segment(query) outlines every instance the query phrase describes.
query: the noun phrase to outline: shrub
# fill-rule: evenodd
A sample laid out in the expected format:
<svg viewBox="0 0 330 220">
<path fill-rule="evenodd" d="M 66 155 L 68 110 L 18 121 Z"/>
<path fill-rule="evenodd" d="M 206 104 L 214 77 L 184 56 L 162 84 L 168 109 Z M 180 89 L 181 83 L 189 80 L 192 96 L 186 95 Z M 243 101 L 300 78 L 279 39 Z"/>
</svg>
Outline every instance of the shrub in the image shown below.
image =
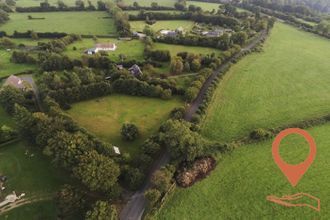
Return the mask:
<svg viewBox="0 0 330 220">
<path fill-rule="evenodd" d="M 124 178 L 124 182 L 128 184 L 129 189 L 134 190 L 138 189 L 142 184 L 144 179 L 144 175 L 139 169 L 130 167 L 126 167 L 125 169 L 124 167 L 123 174 Z"/>
<path fill-rule="evenodd" d="M 129 141 L 134 141 L 137 137 L 138 139 L 139 133 L 137 126 L 133 124 L 127 123 L 123 124 L 123 125 L 121 129 L 121 134 L 124 140 Z"/>
<path fill-rule="evenodd" d="M 182 119 L 184 117 L 185 113 L 185 108 L 181 107 L 176 107 L 178 108 L 174 108 L 170 113 L 170 118 L 175 119 Z"/>
<path fill-rule="evenodd" d="M 250 138 L 256 140 L 260 140 L 265 139 L 271 136 L 271 132 L 268 131 L 260 128 L 258 129 L 253 130 L 250 134 Z"/>
<path fill-rule="evenodd" d="M 146 191 L 144 195 L 148 202 L 148 206 L 150 207 L 154 206 L 154 205 L 159 199 L 161 195 L 160 191 L 156 189 L 150 189 Z"/>
</svg>

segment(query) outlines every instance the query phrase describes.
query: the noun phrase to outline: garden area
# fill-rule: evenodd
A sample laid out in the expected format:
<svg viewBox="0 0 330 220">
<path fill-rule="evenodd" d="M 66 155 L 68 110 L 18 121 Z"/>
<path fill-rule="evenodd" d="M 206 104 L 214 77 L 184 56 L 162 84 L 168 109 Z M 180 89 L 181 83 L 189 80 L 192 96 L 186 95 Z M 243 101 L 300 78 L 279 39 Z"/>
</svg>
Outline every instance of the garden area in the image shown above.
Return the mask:
<svg viewBox="0 0 330 220">
<path fill-rule="evenodd" d="M 1 26 L 1 30 L 11 34 L 15 31 L 21 32 L 25 32 L 29 30 L 32 30 L 36 32 L 61 32 L 79 34 L 99 35 L 103 35 L 116 34 L 116 29 L 113 21 L 106 12 L 44 12 L 40 13 L 10 13 L 10 20 L 5 24 Z M 32 19 L 29 19 L 28 16 L 32 16 Z"/>
<path fill-rule="evenodd" d="M 161 123 L 167 119 L 170 112 L 173 108 L 182 106 L 183 102 L 178 98 L 173 98 L 170 100 L 164 100 L 152 98 L 121 95 L 113 95 L 73 104 L 71 109 L 67 112 L 71 117 L 83 127 L 103 140 L 108 142 L 118 147 L 123 152 L 129 152 L 133 158 L 135 156 L 141 151 L 140 147 L 144 140 L 157 131 Z M 120 134 L 121 127 L 125 123 L 134 123 L 138 128 L 141 136 L 136 140 L 132 142 L 128 142 L 123 140 Z"/>
</svg>

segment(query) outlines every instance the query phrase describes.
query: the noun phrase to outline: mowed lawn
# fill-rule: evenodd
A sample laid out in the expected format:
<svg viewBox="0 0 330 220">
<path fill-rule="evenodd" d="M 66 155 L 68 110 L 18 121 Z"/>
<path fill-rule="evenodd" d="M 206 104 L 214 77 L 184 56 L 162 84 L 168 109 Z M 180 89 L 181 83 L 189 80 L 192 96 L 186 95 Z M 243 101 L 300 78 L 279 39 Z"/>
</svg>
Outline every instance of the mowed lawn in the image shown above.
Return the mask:
<svg viewBox="0 0 330 220">
<path fill-rule="evenodd" d="M 86 38 L 82 40 L 69 45 L 64 52 L 64 54 L 69 56 L 71 58 L 79 58 L 83 55 L 85 50 L 91 48 L 95 47 L 95 43 L 114 43 L 118 46 L 117 47 L 116 51 L 109 51 L 108 54 L 111 59 L 111 60 L 118 61 L 120 60 L 119 55 L 121 54 L 125 55 L 127 60 L 131 60 L 133 59 L 138 60 L 142 60 L 144 59 L 143 54 L 144 46 L 143 42 L 139 40 L 125 41 L 118 40 L 114 38 L 99 38 L 96 42 L 92 39 L 86 39 Z M 76 50 L 73 49 L 75 46 Z"/>
<path fill-rule="evenodd" d="M 330 143 L 329 133 L 330 131 L 330 124 L 321 126 L 317 127 L 308 130 L 315 140 L 317 145 L 317 154 L 314 162 L 302 178 L 296 187 L 292 187 L 286 178 L 281 172 L 274 162 L 272 157 L 271 148 L 272 140 L 256 144 L 241 147 L 236 149 L 230 154 L 224 156 L 210 176 L 188 189 L 177 189 L 172 197 L 166 204 L 157 217 L 157 219 L 274 219 L 330 219 L 330 200 L 329 196 L 330 192 L 329 183 L 330 163 L 329 159 L 330 155 L 329 147 Z M 280 153 L 283 160 L 291 164 L 296 164 L 301 162 L 307 157 L 309 150 L 307 143 L 301 136 L 295 135 L 291 135 L 283 139 L 281 144 Z M 291 195 L 300 192 L 308 193 L 320 199 L 321 203 L 321 211 L 318 212 L 306 207 L 284 207 L 270 202 L 266 200 L 266 196 L 273 195 L 280 197 L 287 195 Z M 308 204 L 315 205 L 311 200 L 306 199 L 302 200 Z M 300 204 L 302 199 L 295 202 Z"/>
<path fill-rule="evenodd" d="M 194 22 L 193 21 L 183 20 L 172 20 L 168 21 L 157 21 L 155 24 L 151 25 L 150 26 L 153 31 L 157 32 L 161 30 L 174 30 L 180 27 L 184 28 L 184 30 L 188 32 L 193 28 L 194 24 Z M 146 25 L 149 25 L 143 21 L 131 21 L 130 23 L 132 32 L 133 31 L 137 31 L 142 32 Z"/>
<path fill-rule="evenodd" d="M 140 152 L 140 147 L 144 140 L 148 138 L 152 134 L 157 132 L 162 122 L 168 118 L 170 112 L 173 108 L 182 106 L 183 102 L 178 98 L 174 98 L 170 100 L 164 100 L 153 98 L 127 96 L 123 95 L 112 95 L 110 96 L 74 104 L 68 112 L 80 125 L 101 138 L 101 139 L 119 147 L 122 152 L 129 152 L 133 156 Z M 140 138 L 132 142 L 123 141 L 120 132 L 121 128 L 124 123 L 134 123 L 138 127 L 141 134 Z"/>
<path fill-rule="evenodd" d="M 228 141 L 248 135 L 253 129 L 260 128 L 272 128 L 324 115 L 330 113 L 330 41 L 324 38 L 298 30 L 290 26 L 281 23 L 277 23 L 272 31 L 271 35 L 264 45 L 264 52 L 250 55 L 234 65 L 224 78 L 218 87 L 209 109 L 208 114 L 202 129 L 203 134 L 207 137 L 213 140 L 224 141 Z"/>
<path fill-rule="evenodd" d="M 221 51 L 217 49 L 204 47 L 192 46 L 177 45 L 161 43 L 154 43 L 153 49 L 158 50 L 169 50 L 171 54 L 171 56 L 175 56 L 177 53 L 182 52 L 187 52 L 197 54 L 203 54 L 203 55 L 215 53 L 216 55 L 220 55 Z"/>
<path fill-rule="evenodd" d="M 15 31 L 24 32 L 30 30 L 38 32 L 62 32 L 80 34 L 102 35 L 113 34 L 117 31 L 116 30 L 113 19 L 109 18 L 104 18 L 110 16 L 105 12 L 46 12 L 42 13 L 10 13 L 10 19 L 8 22 L 1 26 L 1 29 L 11 35 Z M 28 17 L 29 15 L 35 18 L 45 18 L 43 19 L 33 19 L 29 20 Z"/>
</svg>

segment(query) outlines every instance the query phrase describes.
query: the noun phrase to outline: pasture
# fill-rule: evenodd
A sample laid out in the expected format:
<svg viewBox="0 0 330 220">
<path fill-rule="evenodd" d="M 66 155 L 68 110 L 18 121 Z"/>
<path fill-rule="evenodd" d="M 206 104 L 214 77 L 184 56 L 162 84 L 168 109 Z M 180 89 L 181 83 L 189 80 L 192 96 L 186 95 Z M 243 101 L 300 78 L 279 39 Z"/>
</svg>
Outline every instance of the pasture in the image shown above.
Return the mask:
<svg viewBox="0 0 330 220">
<path fill-rule="evenodd" d="M 182 106 L 184 103 L 177 98 L 173 98 L 170 100 L 163 100 L 154 98 L 138 97 L 122 95 L 113 95 L 105 97 L 74 104 L 68 113 L 72 118 L 82 126 L 103 140 L 119 147 L 122 152 L 129 152 L 133 156 L 140 152 L 140 146 L 143 142 L 147 138 L 158 130 L 161 123 L 167 119 L 170 112 L 173 108 Z M 130 142 L 123 141 L 121 137 L 120 132 L 123 123 L 135 123 L 139 129 L 141 135 L 136 141 Z"/>
<path fill-rule="evenodd" d="M 96 42 L 92 39 L 86 39 L 86 38 L 82 40 L 69 45 L 64 52 L 64 54 L 69 56 L 71 58 L 79 58 L 83 55 L 85 50 L 94 47 L 95 43 L 115 43 L 117 45 L 117 49 L 114 51 L 109 51 L 108 54 L 111 59 L 111 60 L 118 61 L 120 60 L 119 56 L 120 54 L 124 54 L 125 55 L 127 60 L 131 60 L 133 59 L 138 60 L 142 60 L 144 59 L 143 55 L 144 45 L 140 40 L 124 41 L 118 40 L 114 38 L 99 38 Z M 72 49 L 76 47 L 76 50 Z"/>
<path fill-rule="evenodd" d="M 161 43 L 154 43 L 153 49 L 162 50 L 169 50 L 171 54 L 171 56 L 175 56 L 177 53 L 182 52 L 186 52 L 198 54 L 204 54 L 202 55 L 210 54 L 214 53 L 218 55 L 222 52 L 221 51 L 217 49 L 204 47 L 192 46 L 177 45 Z"/>
<path fill-rule="evenodd" d="M 216 11 L 220 8 L 218 7 L 222 5 L 221 4 L 213 3 L 205 2 L 191 1 L 187 1 L 187 6 L 192 5 L 197 6 L 195 7 L 200 7 L 204 10 L 202 11 L 212 11 L 214 9 Z"/>
<path fill-rule="evenodd" d="M 255 53 L 246 57 L 237 64 L 235 64 L 225 76 L 216 91 L 211 104 L 205 121 L 202 130 L 203 135 L 213 140 L 224 141 L 230 141 L 248 135 L 253 129 L 260 128 L 272 128 L 324 115 L 330 113 L 330 87 L 328 86 L 330 82 L 330 41 L 312 34 L 301 31 L 287 25 L 281 23 L 277 23 L 272 31 L 271 35 L 264 45 L 264 52 L 259 53 Z"/>
<path fill-rule="evenodd" d="M 308 130 L 315 140 L 317 147 L 317 154 L 314 162 L 302 178 L 296 187 L 292 187 L 286 178 L 273 161 L 271 150 L 272 140 L 255 144 L 240 147 L 236 149 L 230 154 L 225 155 L 218 162 L 216 169 L 204 180 L 187 189 L 178 188 L 159 213 L 156 219 L 274 219 L 326 219 L 330 218 L 329 181 L 330 164 L 329 160 L 330 154 L 329 148 L 330 142 L 329 134 L 330 130 L 330 125 L 326 124 Z M 280 154 L 284 161 L 292 164 L 296 164 L 303 161 L 309 153 L 309 148 L 306 141 L 300 136 L 296 135 L 291 135 L 282 140 Z M 321 211 L 317 212 L 307 207 L 284 207 L 266 200 L 266 196 L 270 195 L 281 196 L 294 194 L 299 192 L 303 192 L 308 193 L 320 199 L 321 203 Z M 309 200 L 304 200 L 308 203 L 314 204 Z M 295 203 L 303 202 L 300 200 Z"/>
<path fill-rule="evenodd" d="M 153 31 L 157 32 L 161 30 L 174 30 L 180 27 L 184 28 L 185 31 L 190 32 L 194 25 L 194 22 L 186 20 L 170 20 L 168 21 L 157 21 L 155 24 L 151 25 L 150 26 Z M 131 26 L 131 30 L 134 31 L 142 32 L 146 25 L 145 21 L 131 21 L 130 24 Z"/>
<path fill-rule="evenodd" d="M 11 35 L 15 31 L 24 32 L 30 30 L 37 32 L 62 32 L 78 34 L 103 35 L 114 34 L 116 30 L 113 19 L 108 17 L 108 13 L 104 12 L 45 12 L 41 13 L 10 13 L 10 19 L 8 22 L 1 26 L 1 29 Z M 29 15 L 36 19 L 28 19 Z"/>
<path fill-rule="evenodd" d="M 29 70 L 33 70 L 36 68 L 35 65 L 25 64 L 17 64 L 10 62 L 11 55 L 12 53 L 11 51 L 7 51 L 3 49 L 0 49 L 0 77 L 7 76 L 18 73 L 23 72 Z"/>
<path fill-rule="evenodd" d="M 7 188 L 2 193 L 3 195 L 7 195 L 13 191 L 17 192 L 19 194 L 24 192 L 26 194 L 25 198 L 29 199 L 30 197 L 41 198 L 47 197 L 51 198 L 61 185 L 70 180 L 66 174 L 58 168 L 54 168 L 48 159 L 37 150 L 24 142 L 18 142 L 1 146 L 0 153 L 0 167 L 1 175 L 6 175 L 8 179 L 4 186 Z M 49 216 L 48 210 L 49 211 L 54 209 L 54 205 L 48 200 L 44 202 L 39 202 L 39 206 L 34 204 L 29 205 L 30 208 L 24 206 L 6 213 L 1 217 L 9 215 L 9 219 L 14 219 L 26 214 L 32 218 L 29 219 L 36 219 L 37 216 Z M 31 209 L 35 210 L 30 213 Z"/>
</svg>

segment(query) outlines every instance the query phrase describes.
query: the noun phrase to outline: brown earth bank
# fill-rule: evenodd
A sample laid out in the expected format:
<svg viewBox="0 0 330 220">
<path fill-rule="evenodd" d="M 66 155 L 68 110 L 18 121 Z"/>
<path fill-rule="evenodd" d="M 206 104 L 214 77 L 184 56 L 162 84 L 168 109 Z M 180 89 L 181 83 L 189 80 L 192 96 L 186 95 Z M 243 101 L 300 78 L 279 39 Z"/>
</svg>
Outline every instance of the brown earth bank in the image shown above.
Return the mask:
<svg viewBox="0 0 330 220">
<path fill-rule="evenodd" d="M 216 161 L 213 157 L 209 156 L 210 157 L 206 157 L 200 158 L 195 160 L 192 165 L 188 166 L 186 163 L 181 165 L 181 167 L 177 172 L 175 178 L 179 186 L 184 188 L 192 186 L 196 182 L 201 180 L 208 176 L 208 175 L 216 166 Z"/>
</svg>

